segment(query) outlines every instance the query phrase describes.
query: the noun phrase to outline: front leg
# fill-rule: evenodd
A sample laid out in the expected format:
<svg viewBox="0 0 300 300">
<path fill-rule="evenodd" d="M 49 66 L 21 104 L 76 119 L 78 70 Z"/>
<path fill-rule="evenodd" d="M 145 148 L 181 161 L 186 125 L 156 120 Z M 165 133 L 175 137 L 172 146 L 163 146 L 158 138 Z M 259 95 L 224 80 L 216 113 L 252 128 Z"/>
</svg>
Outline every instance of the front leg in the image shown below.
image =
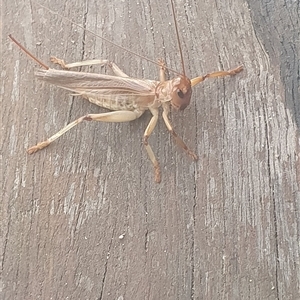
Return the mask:
<svg viewBox="0 0 300 300">
<path fill-rule="evenodd" d="M 190 149 L 187 146 L 184 142 L 177 134 L 174 130 L 168 118 L 169 110 L 169 103 L 163 103 L 163 118 L 166 125 L 170 133 L 171 133 L 175 140 L 178 145 L 183 148 L 188 155 L 194 160 L 197 161 L 198 159 L 197 155 Z"/>
<path fill-rule="evenodd" d="M 203 81 L 208 78 L 214 78 L 227 76 L 231 76 L 235 75 L 239 73 L 243 70 L 243 66 L 240 66 L 236 68 L 228 71 L 218 71 L 211 73 L 209 73 L 203 76 L 201 76 L 191 79 L 191 85 L 192 87 Z"/>
<path fill-rule="evenodd" d="M 97 65 L 106 66 L 110 67 L 115 74 L 116 75 L 122 77 L 130 77 L 125 73 L 114 63 L 108 60 L 99 60 L 93 59 L 95 60 L 89 60 L 78 62 L 67 64 L 66 64 L 64 60 L 52 56 L 50 59 L 54 64 L 57 64 L 61 66 L 62 68 L 67 70 L 71 68 L 85 66 Z"/>
</svg>

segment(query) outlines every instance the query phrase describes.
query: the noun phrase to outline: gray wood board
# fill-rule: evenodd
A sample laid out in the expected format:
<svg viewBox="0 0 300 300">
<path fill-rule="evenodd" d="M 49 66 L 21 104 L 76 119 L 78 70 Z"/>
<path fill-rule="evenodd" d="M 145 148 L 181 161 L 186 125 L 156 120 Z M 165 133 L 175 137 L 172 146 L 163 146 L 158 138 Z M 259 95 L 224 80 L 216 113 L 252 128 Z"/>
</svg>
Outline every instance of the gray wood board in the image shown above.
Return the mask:
<svg viewBox="0 0 300 300">
<path fill-rule="evenodd" d="M 113 61 L 132 77 L 159 79 L 159 70 L 157 66 L 117 48 L 31 2 L 22 0 L 15 2 L 5 0 L 1 2 L 2 22 L 1 65 L 1 165 L 3 197 L 1 203 L 1 269 L 0 296 L 6 299 L 298 299 L 300 286 L 300 254 L 299 131 L 299 5 L 297 1 L 279 2 L 273 6 L 265 1 L 205 1 L 176 1 L 177 17 L 187 73 L 191 78 L 218 70 L 227 70 L 242 64 L 246 70 L 234 77 L 206 81 L 194 88 L 191 104 L 184 112 L 172 111 L 171 120 L 178 134 L 200 157 L 196 164 L 174 143 L 161 118 L 149 140 L 162 166 L 162 183 L 155 184 L 152 167 L 142 144 L 142 136 L 151 116 L 148 112 L 134 122 L 115 124 L 92 122 L 82 123 L 45 149 L 31 156 L 26 153 L 26 149 L 50 136 L 75 119 L 88 113 L 104 112 L 105 110 L 54 86 L 38 81 L 34 77 L 35 64 L 7 38 L 10 33 L 47 65 L 51 54 L 70 62 L 103 57 Z M 46 1 L 42 4 L 96 33 L 143 56 L 156 60 L 162 57 L 170 68 L 182 71 L 170 4 L 159 1 Z M 103 67 L 86 68 L 90 72 L 104 72 Z"/>
</svg>

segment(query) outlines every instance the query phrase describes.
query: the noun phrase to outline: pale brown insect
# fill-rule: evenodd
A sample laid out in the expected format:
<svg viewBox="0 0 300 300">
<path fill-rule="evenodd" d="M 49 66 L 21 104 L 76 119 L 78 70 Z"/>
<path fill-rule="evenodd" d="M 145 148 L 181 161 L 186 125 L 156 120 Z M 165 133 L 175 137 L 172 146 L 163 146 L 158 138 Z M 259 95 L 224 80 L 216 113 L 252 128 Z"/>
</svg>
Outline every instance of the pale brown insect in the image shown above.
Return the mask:
<svg viewBox="0 0 300 300">
<path fill-rule="evenodd" d="M 159 62 L 160 68 L 160 81 L 132 78 L 127 75 L 117 66 L 114 63 L 107 60 L 95 60 L 79 62 L 67 64 L 62 60 L 52 57 L 52 62 L 58 64 L 64 69 L 97 64 L 109 66 L 115 74 L 114 76 L 99 74 L 79 72 L 51 69 L 35 57 L 10 35 L 9 37 L 24 51 L 42 66 L 44 69 L 37 70 L 35 74 L 37 78 L 73 92 L 80 96 L 99 106 L 113 111 L 110 112 L 85 115 L 70 123 L 65 127 L 46 140 L 28 149 L 27 152 L 31 154 L 43 149 L 66 132 L 83 121 L 122 122 L 132 121 L 140 117 L 146 110 L 150 110 L 152 117 L 144 133 L 143 139 L 143 143 L 150 159 L 154 167 L 155 177 L 155 181 L 159 183 L 161 180 L 161 172 L 159 164 L 149 143 L 148 139 L 155 127 L 159 116 L 159 108 L 162 107 L 162 116 L 168 130 L 172 135 L 179 146 L 182 147 L 191 158 L 196 161 L 198 157 L 184 142 L 176 133 L 173 128 L 168 117 L 170 105 L 177 110 L 183 110 L 189 105 L 192 92 L 192 87 L 208 78 L 222 77 L 229 75 L 234 75 L 242 71 L 243 67 L 241 66 L 228 71 L 218 71 L 190 79 L 185 74 L 183 59 L 175 15 L 175 11 L 173 1 L 171 1 L 172 8 L 182 65 L 182 74 L 170 80 L 165 80 L 165 73 L 166 67 L 162 61 Z"/>
</svg>

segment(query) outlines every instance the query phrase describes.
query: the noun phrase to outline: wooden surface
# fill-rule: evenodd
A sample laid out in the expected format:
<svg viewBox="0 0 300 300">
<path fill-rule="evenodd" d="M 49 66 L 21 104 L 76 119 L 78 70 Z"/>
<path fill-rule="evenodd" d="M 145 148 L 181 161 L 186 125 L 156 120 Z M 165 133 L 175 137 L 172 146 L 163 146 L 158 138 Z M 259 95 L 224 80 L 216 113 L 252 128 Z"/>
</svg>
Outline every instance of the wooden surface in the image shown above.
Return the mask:
<svg viewBox="0 0 300 300">
<path fill-rule="evenodd" d="M 74 63 L 83 59 L 106 58 L 114 61 L 132 77 L 158 79 L 158 68 L 144 60 L 119 50 L 31 2 L 23 0 L 13 2 L 6 0 L 1 2 L 2 20 L 1 67 L 1 163 L 2 183 L 1 218 L 1 266 L 0 299 L 298 299 L 300 288 L 300 239 L 299 94 L 299 7 L 297 1 L 276 2 L 235 0 L 231 1 L 175 1 L 187 72 L 190 78 L 220 69 L 228 69 L 244 64 L 244 72 L 232 78 L 209 80 L 194 89 L 191 104 L 183 113 L 172 112 L 172 121 L 178 133 L 199 156 L 199 161 L 195 164 L 174 144 L 161 118 L 150 141 L 162 167 L 162 184 L 154 183 L 152 167 L 142 145 L 142 136 L 151 115 L 146 114 L 134 122 L 119 124 L 91 123 L 81 124 L 44 150 L 32 156 L 26 155 L 26 149 L 56 132 L 69 122 L 87 113 L 95 113 L 103 110 L 56 87 L 39 82 L 34 77 L 35 63 L 26 57 L 7 37 L 10 32 L 27 48 L 49 65 L 50 54 Z M 47 1 L 42 3 L 89 29 L 121 45 L 152 59 L 164 58 L 169 66 L 180 71 L 181 67 L 170 6 L 157 1 Z M 99 68 L 90 68 L 91 72 L 104 72 Z"/>
</svg>

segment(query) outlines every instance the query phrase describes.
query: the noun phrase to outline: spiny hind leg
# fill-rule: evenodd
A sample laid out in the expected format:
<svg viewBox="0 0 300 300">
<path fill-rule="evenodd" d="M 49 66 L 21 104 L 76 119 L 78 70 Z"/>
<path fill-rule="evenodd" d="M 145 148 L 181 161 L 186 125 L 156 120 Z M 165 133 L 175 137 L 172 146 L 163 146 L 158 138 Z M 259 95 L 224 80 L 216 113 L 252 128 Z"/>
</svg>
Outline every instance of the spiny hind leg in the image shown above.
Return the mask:
<svg viewBox="0 0 300 300">
<path fill-rule="evenodd" d="M 30 154 L 34 153 L 46 147 L 51 143 L 68 131 L 72 128 L 84 121 L 90 121 L 113 122 L 126 122 L 134 120 L 140 117 L 143 113 L 143 111 L 113 111 L 115 112 L 111 112 L 96 114 L 89 114 L 81 117 L 74 121 L 70 123 L 45 141 L 41 142 L 34 146 L 28 149 L 27 152 Z"/>
<path fill-rule="evenodd" d="M 50 59 L 54 64 L 57 64 L 61 66 L 62 68 L 67 70 L 75 67 L 88 66 L 94 65 L 107 66 L 111 68 L 114 73 L 118 76 L 123 77 L 130 77 L 125 73 L 114 63 L 108 60 L 99 60 L 93 59 L 95 60 L 89 60 L 78 62 L 67 64 L 66 64 L 64 60 L 52 56 Z"/>
</svg>

